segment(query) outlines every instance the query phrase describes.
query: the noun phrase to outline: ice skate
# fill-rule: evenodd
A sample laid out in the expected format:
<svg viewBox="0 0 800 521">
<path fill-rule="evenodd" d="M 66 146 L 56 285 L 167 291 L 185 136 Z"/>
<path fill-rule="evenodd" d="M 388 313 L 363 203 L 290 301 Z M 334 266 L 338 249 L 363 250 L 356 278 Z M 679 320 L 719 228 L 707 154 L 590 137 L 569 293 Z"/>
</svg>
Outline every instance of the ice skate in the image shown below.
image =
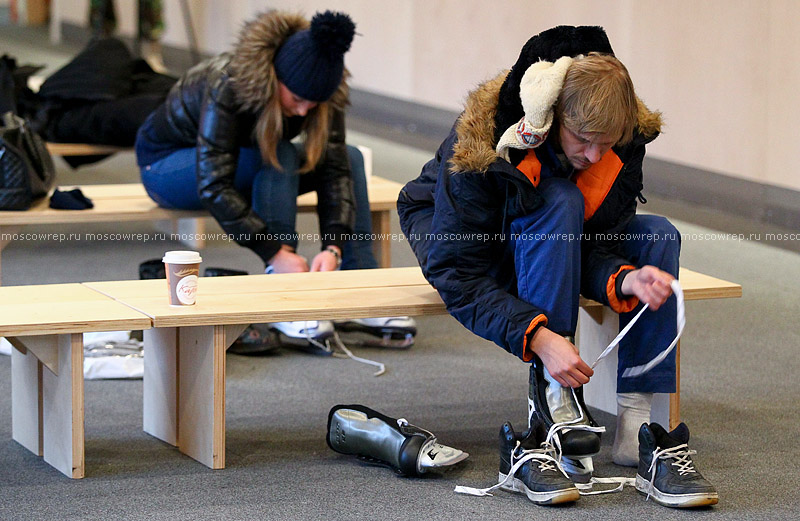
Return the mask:
<svg viewBox="0 0 800 521">
<path fill-rule="evenodd" d="M 308 321 L 303 321 L 281 322 L 271 323 L 270 327 L 280 333 L 282 345 L 304 351 L 313 354 L 328 356 L 332 356 L 334 351 L 330 341 L 333 336 L 335 331 L 332 322 L 328 321 L 323 321 L 312 320 Z"/>
<path fill-rule="evenodd" d="M 338 321 L 334 322 L 336 330 L 346 334 L 346 340 L 348 344 L 357 346 L 402 349 L 408 349 L 413 345 L 417 329 L 415 319 L 405 316 L 387 317 L 357 319 Z"/>
<path fill-rule="evenodd" d="M 542 422 L 550 433 L 549 437 L 559 437 L 558 444 L 561 450 L 561 464 L 574 482 L 586 484 L 591 482 L 593 467 L 592 457 L 600 451 L 600 433 L 606 429 L 598 426 L 588 411 L 583 400 L 583 389 L 564 387 L 551 376 L 540 359 L 535 356 L 530 369 L 528 401 L 529 425 L 535 425 L 537 420 Z"/>
</svg>

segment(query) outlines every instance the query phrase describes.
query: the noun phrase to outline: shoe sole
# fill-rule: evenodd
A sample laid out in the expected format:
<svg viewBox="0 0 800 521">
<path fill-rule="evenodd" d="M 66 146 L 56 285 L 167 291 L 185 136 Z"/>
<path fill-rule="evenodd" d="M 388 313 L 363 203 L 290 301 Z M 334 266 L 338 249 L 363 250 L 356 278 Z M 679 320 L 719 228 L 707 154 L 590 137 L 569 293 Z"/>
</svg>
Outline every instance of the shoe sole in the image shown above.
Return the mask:
<svg viewBox="0 0 800 521">
<path fill-rule="evenodd" d="M 517 478 L 512 478 L 511 483 L 499 487 L 502 489 L 511 492 L 522 493 L 526 495 L 528 499 L 538 505 L 554 505 L 577 501 L 580 497 L 580 493 L 578 489 L 574 487 L 559 490 L 543 492 L 538 492 L 530 490 L 522 481 Z M 499 482 L 506 480 L 506 475 L 499 472 Z"/>
<path fill-rule="evenodd" d="M 661 505 L 674 508 L 687 508 L 707 506 L 713 505 L 718 503 L 718 492 L 708 493 L 668 494 L 654 487 L 649 497 Z M 646 496 L 650 488 L 650 482 L 644 478 L 637 474 L 635 485 L 637 491 Z"/>
</svg>

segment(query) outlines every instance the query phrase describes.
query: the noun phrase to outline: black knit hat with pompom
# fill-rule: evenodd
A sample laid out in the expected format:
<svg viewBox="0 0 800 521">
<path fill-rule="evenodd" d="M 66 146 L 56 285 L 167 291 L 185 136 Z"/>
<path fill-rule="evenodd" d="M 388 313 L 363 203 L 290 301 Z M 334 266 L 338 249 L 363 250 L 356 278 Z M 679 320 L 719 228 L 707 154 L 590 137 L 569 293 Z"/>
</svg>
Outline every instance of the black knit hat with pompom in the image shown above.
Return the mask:
<svg viewBox="0 0 800 521">
<path fill-rule="evenodd" d="M 344 69 L 344 55 L 349 49 L 355 33 L 355 25 L 349 16 L 338 12 L 326 11 L 313 16 L 308 30 L 296 32 L 281 45 L 274 59 L 274 65 L 278 79 L 287 86 L 292 93 L 309 101 L 320 102 L 327 101 L 334 93 L 341 82 Z"/>
</svg>

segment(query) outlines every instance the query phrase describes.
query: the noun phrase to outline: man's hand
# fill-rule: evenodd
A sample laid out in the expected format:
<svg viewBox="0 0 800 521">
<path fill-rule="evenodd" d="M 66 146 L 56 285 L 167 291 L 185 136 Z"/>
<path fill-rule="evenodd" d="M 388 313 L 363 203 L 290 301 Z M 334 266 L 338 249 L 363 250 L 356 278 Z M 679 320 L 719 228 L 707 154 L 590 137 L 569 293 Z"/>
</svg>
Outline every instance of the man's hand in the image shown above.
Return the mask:
<svg viewBox="0 0 800 521">
<path fill-rule="evenodd" d="M 283 245 L 281 248 L 269 261 L 270 267 L 271 265 L 275 273 L 286 273 L 305 272 L 309 271 L 309 267 L 307 261 L 303 256 L 296 254 L 291 246 Z"/>
<path fill-rule="evenodd" d="M 568 387 L 578 387 L 587 383 L 593 374 L 593 370 L 581 359 L 575 346 L 563 337 L 544 327 L 540 327 L 532 339 L 532 349 L 541 359 L 551 376 L 563 386 Z"/>
<path fill-rule="evenodd" d="M 338 247 L 330 246 L 328 248 L 335 248 L 339 253 L 339 258 L 336 257 L 332 252 L 327 249 L 320 252 L 313 258 L 310 271 L 314 272 L 317 271 L 332 271 L 337 269 L 339 265 L 339 259 L 341 256 L 341 252 Z"/>
<path fill-rule="evenodd" d="M 649 305 L 652 310 L 658 310 L 672 293 L 670 285 L 674 278 L 671 274 L 649 265 L 633 271 L 626 275 L 622 282 L 621 289 L 623 294 L 630 295 L 635 295 L 642 302 Z"/>
</svg>

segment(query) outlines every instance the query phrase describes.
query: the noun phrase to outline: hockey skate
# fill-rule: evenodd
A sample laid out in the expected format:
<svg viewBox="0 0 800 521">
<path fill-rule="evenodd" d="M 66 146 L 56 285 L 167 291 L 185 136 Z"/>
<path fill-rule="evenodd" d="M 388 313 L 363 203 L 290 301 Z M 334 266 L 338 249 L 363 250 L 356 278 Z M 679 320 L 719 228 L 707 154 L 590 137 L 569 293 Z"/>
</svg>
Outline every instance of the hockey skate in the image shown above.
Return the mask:
<svg viewBox="0 0 800 521">
<path fill-rule="evenodd" d="M 303 321 L 281 322 L 271 323 L 269 327 L 280 333 L 282 345 L 304 351 L 313 354 L 328 356 L 332 356 L 334 351 L 330 341 L 335 332 L 332 322 L 328 321 L 321 321 L 311 320 L 309 321 Z"/>
<path fill-rule="evenodd" d="M 600 451 L 600 433 L 606 429 L 598 425 L 591 416 L 583 400 L 583 389 L 564 387 L 551 376 L 540 359 L 535 355 L 530 370 L 528 399 L 529 427 L 541 421 L 548 430 L 548 442 L 552 442 L 560 448 L 561 464 L 574 483 L 586 485 L 584 488 L 591 488 L 593 468 L 592 457 Z"/>
<path fill-rule="evenodd" d="M 353 455 L 366 462 L 387 466 L 404 476 L 419 476 L 432 470 L 444 470 L 469 457 L 466 452 L 440 444 L 432 433 L 409 423 L 403 418 L 398 419 L 389 417 L 365 406 L 353 404 L 354 405 L 337 405 L 330 410 L 328 421 L 327 443 L 332 450 L 342 454 Z"/>
<path fill-rule="evenodd" d="M 356 346 L 401 349 L 408 349 L 413 345 L 417 329 L 415 320 L 406 316 L 388 317 L 371 318 L 336 321 L 335 326 L 336 330 L 343 333 L 347 333 L 346 340 L 348 344 Z"/>
</svg>

